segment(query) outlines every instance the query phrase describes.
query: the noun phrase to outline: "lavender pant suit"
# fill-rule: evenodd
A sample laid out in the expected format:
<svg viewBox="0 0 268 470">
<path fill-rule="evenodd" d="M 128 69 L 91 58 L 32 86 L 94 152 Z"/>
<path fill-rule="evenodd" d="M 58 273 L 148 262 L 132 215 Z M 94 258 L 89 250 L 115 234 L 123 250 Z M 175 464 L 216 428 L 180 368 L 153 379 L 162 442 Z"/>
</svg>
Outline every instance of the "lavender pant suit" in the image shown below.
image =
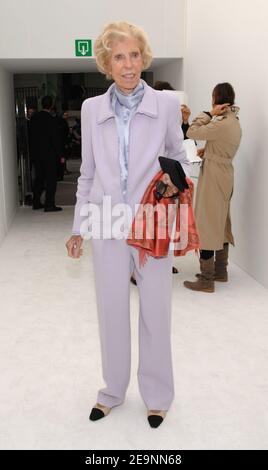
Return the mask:
<svg viewBox="0 0 268 470">
<path fill-rule="evenodd" d="M 130 376 L 130 351 L 131 347 L 130 330 L 130 308 L 129 304 L 130 284 L 130 277 L 134 269 L 137 281 L 140 301 L 139 324 L 139 356 L 138 379 L 140 392 L 147 409 L 168 410 L 174 397 L 174 390 L 170 339 L 171 311 L 172 255 L 159 259 L 149 258 L 144 267 L 139 266 L 138 251 L 128 245 L 124 239 L 111 239 L 92 239 L 102 358 L 103 376 L 106 387 L 99 390 L 97 402 L 110 407 L 120 405 L 124 400 Z M 81 209 L 90 202 L 101 208 L 104 196 L 110 196 L 112 206 L 126 201 L 134 212 L 135 204 L 139 204 L 148 185 L 159 169 L 158 156 L 163 155 L 179 160 L 188 176 L 190 165 L 183 147 L 183 136 L 180 125 L 181 121 L 180 105 L 176 97 L 169 93 L 154 90 L 143 81 L 145 89 L 143 97 L 130 123 L 127 192 L 123 201 L 120 182 L 119 147 L 115 116 L 111 103 L 110 95 L 112 87 L 103 95 L 88 99 L 83 102 L 81 113 L 82 137 L 82 155 L 81 174 L 78 180 L 77 198 L 72 234 L 79 234 L 85 217 Z"/>
</svg>

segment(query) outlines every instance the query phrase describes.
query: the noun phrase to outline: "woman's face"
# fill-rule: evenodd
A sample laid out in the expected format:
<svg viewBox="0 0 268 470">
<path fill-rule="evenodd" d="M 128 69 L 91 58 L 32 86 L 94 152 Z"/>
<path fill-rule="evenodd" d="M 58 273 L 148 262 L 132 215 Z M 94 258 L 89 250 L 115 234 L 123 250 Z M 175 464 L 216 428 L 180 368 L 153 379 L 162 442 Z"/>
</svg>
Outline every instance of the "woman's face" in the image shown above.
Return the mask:
<svg viewBox="0 0 268 470">
<path fill-rule="evenodd" d="M 126 94 L 130 94 L 136 87 L 138 85 L 143 67 L 143 63 L 138 41 L 133 38 L 128 38 L 121 41 L 113 42 L 111 49 L 112 49 L 108 71 L 121 91 Z"/>
</svg>

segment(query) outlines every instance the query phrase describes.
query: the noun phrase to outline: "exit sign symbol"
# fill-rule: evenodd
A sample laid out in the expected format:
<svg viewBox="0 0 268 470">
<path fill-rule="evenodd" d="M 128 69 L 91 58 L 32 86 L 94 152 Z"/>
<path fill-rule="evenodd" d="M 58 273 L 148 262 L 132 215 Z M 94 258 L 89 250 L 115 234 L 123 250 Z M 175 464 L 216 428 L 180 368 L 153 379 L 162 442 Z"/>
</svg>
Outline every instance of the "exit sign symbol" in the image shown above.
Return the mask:
<svg viewBox="0 0 268 470">
<path fill-rule="evenodd" d="M 88 56 L 92 56 L 92 41 L 88 39 L 80 39 L 76 40 L 75 41 L 75 52 L 76 56 Z"/>
</svg>

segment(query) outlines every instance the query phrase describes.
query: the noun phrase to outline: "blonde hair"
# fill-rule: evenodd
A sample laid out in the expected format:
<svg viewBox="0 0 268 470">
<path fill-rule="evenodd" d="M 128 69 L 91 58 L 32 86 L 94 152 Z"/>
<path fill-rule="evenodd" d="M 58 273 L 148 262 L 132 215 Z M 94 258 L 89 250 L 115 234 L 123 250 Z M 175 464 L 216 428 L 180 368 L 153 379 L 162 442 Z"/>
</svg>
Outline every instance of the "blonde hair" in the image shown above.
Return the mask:
<svg viewBox="0 0 268 470">
<path fill-rule="evenodd" d="M 126 22 L 113 22 L 106 25 L 103 31 L 96 40 L 94 46 L 94 51 L 97 67 L 100 72 L 106 75 L 107 80 L 112 78 L 108 71 L 110 56 L 111 58 L 111 46 L 114 41 L 121 41 L 130 38 L 134 38 L 138 41 L 143 63 L 143 70 L 147 69 L 151 65 L 153 57 L 152 56 L 152 52 L 146 35 L 144 31 L 136 25 Z"/>
</svg>

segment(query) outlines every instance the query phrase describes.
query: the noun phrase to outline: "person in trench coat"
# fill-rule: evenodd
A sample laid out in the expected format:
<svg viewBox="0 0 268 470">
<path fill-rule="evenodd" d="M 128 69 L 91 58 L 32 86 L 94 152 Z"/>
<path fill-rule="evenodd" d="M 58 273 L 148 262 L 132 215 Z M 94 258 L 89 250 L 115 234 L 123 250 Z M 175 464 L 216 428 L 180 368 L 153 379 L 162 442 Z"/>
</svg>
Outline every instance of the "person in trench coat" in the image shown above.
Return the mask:
<svg viewBox="0 0 268 470">
<path fill-rule="evenodd" d="M 108 24 L 95 43 L 95 55 L 98 69 L 114 82 L 105 94 L 84 100 L 81 112 L 82 144 L 82 161 L 78 186 L 72 235 L 66 244 L 69 256 L 76 259 L 81 256 L 83 239 L 81 232 L 85 217 L 81 209 L 89 203 L 102 207 L 103 196 L 110 196 L 112 209 L 119 203 L 126 203 L 134 213 L 135 204 L 139 204 L 149 183 L 160 169 L 158 157 L 164 155 L 179 161 L 188 176 L 190 171 L 190 165 L 183 147 L 183 134 L 179 125 L 181 114 L 177 98 L 152 89 L 141 77 L 142 70 L 148 68 L 152 60 L 151 50 L 144 32 L 137 26 L 123 22 Z M 103 374 L 106 387 L 99 390 L 96 403 L 90 414 L 90 420 L 95 421 L 108 415 L 113 408 L 123 404 L 130 377 L 131 354 L 130 313 L 130 277 L 134 269 L 140 300 L 139 327 L 139 356 L 138 377 L 139 389 L 147 410 L 147 417 L 151 427 L 158 427 L 162 422 L 174 398 L 174 389 L 170 337 L 171 319 L 172 255 L 157 259 L 150 256 L 144 267 L 139 265 L 138 249 L 128 245 L 125 239 L 118 239 L 112 234 L 106 234 L 105 239 L 91 238 L 96 287 Z M 170 197 L 178 191 L 166 174 L 162 178 L 168 185 L 165 196 Z"/>
<path fill-rule="evenodd" d="M 197 282 L 184 281 L 185 287 L 197 291 L 214 292 L 214 281 L 225 282 L 229 279 L 227 271 L 229 243 L 235 245 L 231 227 L 230 206 L 234 183 L 234 170 L 232 162 L 240 144 L 241 136 L 241 126 L 237 115 L 240 108 L 234 106 L 235 94 L 233 87 L 228 83 L 220 83 L 214 89 L 212 95 L 212 102 L 213 106 L 211 112 L 203 112 L 194 119 L 187 132 L 189 138 L 197 140 L 206 140 L 205 149 L 199 149 L 198 154 L 203 160 L 200 172 L 197 189 L 195 209 L 196 222 L 201 244 L 200 259 L 200 269 L 201 273 L 197 275 Z"/>
</svg>

